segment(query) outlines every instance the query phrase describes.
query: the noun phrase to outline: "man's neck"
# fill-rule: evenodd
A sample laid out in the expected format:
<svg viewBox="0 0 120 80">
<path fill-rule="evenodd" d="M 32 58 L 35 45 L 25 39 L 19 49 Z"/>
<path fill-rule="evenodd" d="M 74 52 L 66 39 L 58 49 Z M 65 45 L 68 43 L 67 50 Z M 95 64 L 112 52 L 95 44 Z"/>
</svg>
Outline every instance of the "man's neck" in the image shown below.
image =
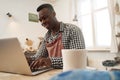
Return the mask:
<svg viewBox="0 0 120 80">
<path fill-rule="evenodd" d="M 59 21 L 51 31 L 52 35 L 54 35 L 59 31 L 60 27 L 60 24 Z"/>
</svg>

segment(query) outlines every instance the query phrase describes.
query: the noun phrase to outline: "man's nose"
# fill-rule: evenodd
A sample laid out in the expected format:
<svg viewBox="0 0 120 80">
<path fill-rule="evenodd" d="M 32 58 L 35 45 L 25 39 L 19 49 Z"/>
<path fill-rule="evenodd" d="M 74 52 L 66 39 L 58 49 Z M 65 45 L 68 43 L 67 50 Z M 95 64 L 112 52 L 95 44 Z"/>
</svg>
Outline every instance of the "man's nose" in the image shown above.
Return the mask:
<svg viewBox="0 0 120 80">
<path fill-rule="evenodd" d="M 45 26 L 45 23 L 40 24 L 43 26 Z"/>
<path fill-rule="evenodd" d="M 45 20 L 42 20 L 41 22 L 42 24 L 45 23 Z"/>
<path fill-rule="evenodd" d="M 43 26 L 45 24 L 45 20 L 42 20 L 41 23 Z"/>
</svg>

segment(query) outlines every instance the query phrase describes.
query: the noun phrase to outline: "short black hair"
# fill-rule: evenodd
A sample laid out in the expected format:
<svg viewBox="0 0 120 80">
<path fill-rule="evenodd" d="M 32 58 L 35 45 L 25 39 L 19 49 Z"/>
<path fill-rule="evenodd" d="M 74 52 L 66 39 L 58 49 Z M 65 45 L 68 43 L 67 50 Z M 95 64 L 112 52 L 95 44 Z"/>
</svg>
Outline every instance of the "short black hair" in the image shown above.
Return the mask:
<svg viewBox="0 0 120 80">
<path fill-rule="evenodd" d="M 54 9 L 52 5 L 50 4 L 44 4 L 40 5 L 37 9 L 37 13 L 38 12 L 44 8 L 48 8 L 49 10 L 54 11 Z"/>
</svg>

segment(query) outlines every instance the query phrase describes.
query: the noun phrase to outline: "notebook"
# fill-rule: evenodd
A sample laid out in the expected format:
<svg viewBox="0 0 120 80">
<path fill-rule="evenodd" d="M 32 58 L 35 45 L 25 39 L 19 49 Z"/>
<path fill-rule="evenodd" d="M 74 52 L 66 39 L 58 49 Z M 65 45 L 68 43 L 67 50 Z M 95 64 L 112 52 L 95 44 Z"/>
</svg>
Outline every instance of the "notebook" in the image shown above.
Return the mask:
<svg viewBox="0 0 120 80">
<path fill-rule="evenodd" d="M 44 67 L 38 71 L 39 70 L 32 72 L 32 69 L 31 71 L 30 67 L 25 56 L 23 51 L 21 47 L 18 39 L 16 38 L 7 38 L 3 39 L 0 39 L 0 71 L 3 72 L 7 72 L 21 74 L 32 75 L 34 75 L 47 71 L 54 69 L 50 67 Z"/>
</svg>

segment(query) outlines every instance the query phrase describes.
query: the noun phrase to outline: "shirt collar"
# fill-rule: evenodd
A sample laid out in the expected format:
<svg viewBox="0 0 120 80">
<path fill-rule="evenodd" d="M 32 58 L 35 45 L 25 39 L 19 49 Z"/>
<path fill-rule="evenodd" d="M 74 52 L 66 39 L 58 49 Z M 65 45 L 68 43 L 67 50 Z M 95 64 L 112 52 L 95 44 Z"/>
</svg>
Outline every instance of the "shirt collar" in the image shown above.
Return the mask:
<svg viewBox="0 0 120 80">
<path fill-rule="evenodd" d="M 60 22 L 60 28 L 59 32 L 63 32 L 64 30 L 64 23 L 62 22 Z M 49 35 L 51 32 L 52 31 L 48 31 Z"/>
<path fill-rule="evenodd" d="M 64 30 L 64 26 L 63 22 L 60 22 L 60 30 L 58 31 L 63 32 Z"/>
<path fill-rule="evenodd" d="M 63 32 L 64 30 L 64 26 L 65 26 L 63 22 L 60 22 L 60 27 L 59 32 Z M 47 36 L 48 38 L 51 33 L 51 31 L 48 31 L 45 37 L 45 40 L 47 40 Z"/>
</svg>

